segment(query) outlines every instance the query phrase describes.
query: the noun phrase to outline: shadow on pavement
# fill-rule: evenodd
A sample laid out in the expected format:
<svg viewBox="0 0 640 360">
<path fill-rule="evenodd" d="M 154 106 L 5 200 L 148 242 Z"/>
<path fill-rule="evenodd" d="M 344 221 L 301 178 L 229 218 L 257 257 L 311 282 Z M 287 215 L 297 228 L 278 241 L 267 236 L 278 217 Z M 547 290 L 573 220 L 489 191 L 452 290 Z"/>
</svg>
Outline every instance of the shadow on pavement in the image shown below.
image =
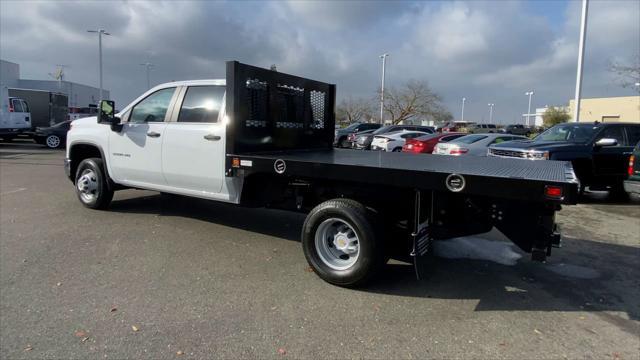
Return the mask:
<svg viewBox="0 0 640 360">
<path fill-rule="evenodd" d="M 401 263 L 388 263 L 379 278 L 366 288 L 358 291 L 397 296 L 420 298 L 478 300 L 475 311 L 583 311 L 596 312 L 606 320 L 635 333 L 640 332 L 640 324 L 612 315 L 606 312 L 624 312 L 632 320 L 640 320 L 640 284 L 637 276 L 640 272 L 640 248 L 588 240 L 564 238 L 563 249 L 555 249 L 547 264 L 531 262 L 526 253 L 514 267 L 483 260 L 434 258 L 426 279 L 418 281 L 412 265 Z M 111 212 L 145 213 L 193 218 L 222 225 L 294 241 L 298 241 L 304 218 L 303 214 L 275 210 L 246 208 L 210 201 L 163 194 L 116 200 L 112 203 Z M 565 268 L 570 271 L 560 271 Z"/>
</svg>

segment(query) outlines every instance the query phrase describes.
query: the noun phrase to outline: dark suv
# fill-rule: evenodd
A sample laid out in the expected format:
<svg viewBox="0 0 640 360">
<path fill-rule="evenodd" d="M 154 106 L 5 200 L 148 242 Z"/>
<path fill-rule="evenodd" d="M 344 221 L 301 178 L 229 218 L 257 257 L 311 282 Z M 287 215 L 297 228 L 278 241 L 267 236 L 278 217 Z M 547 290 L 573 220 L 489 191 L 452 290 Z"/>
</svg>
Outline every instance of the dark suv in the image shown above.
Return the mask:
<svg viewBox="0 0 640 360">
<path fill-rule="evenodd" d="M 609 189 L 614 196 L 624 194 L 623 184 L 627 171 L 628 163 L 634 146 L 640 139 L 640 123 L 596 123 L 567 123 L 559 124 L 543 132 L 532 140 L 492 145 L 488 151 L 488 156 L 505 157 L 511 157 L 535 160 L 541 160 L 545 159 L 571 161 L 576 175 L 581 185 L 581 192 L 588 186 L 595 190 Z"/>
<path fill-rule="evenodd" d="M 509 125 L 504 128 L 504 132 L 508 134 L 522 135 L 527 137 L 532 133 L 532 129 L 530 127 L 520 124 L 511 124 L 513 125 Z"/>
<path fill-rule="evenodd" d="M 372 132 L 356 136 L 354 144 L 354 148 L 358 149 L 369 150 L 374 136 L 376 135 L 380 135 L 403 130 L 422 131 L 428 133 L 435 133 L 435 128 L 430 126 L 412 125 L 387 125 Z"/>
<path fill-rule="evenodd" d="M 362 131 L 377 129 L 381 127 L 381 124 L 369 123 L 355 123 L 346 127 L 335 131 L 334 142 L 334 146 L 339 147 L 350 147 L 350 143 L 348 137 L 351 134 L 355 134 Z"/>
</svg>

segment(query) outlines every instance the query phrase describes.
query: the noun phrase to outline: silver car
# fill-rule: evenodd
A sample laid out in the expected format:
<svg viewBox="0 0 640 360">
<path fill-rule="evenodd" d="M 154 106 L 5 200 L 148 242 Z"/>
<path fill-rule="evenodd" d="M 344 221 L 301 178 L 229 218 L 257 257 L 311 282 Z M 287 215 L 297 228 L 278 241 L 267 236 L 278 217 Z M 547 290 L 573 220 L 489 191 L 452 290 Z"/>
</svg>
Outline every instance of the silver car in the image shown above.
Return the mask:
<svg viewBox="0 0 640 360">
<path fill-rule="evenodd" d="M 458 156 L 463 155 L 482 156 L 486 156 L 488 147 L 491 145 L 508 141 L 519 140 L 527 140 L 527 138 L 523 136 L 504 134 L 487 133 L 485 134 L 472 134 L 461 137 L 447 143 L 438 143 L 434 149 L 433 154 L 440 155 L 447 155 Z"/>
</svg>

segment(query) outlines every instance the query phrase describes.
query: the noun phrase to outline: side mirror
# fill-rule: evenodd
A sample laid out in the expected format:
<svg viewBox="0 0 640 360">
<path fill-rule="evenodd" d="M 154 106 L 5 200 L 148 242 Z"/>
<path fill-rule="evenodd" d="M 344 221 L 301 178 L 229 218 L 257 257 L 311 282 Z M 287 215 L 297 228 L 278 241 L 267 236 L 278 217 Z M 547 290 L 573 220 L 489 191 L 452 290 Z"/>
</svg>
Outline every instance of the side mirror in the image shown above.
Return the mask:
<svg viewBox="0 0 640 360">
<path fill-rule="evenodd" d="M 610 138 L 601 138 L 603 139 L 599 139 L 595 144 L 595 146 L 603 147 L 612 146 L 616 146 L 618 143 L 616 139 Z"/>
<path fill-rule="evenodd" d="M 120 118 L 115 116 L 115 102 L 111 100 L 101 100 L 100 105 L 98 111 L 98 122 L 110 125 L 112 130 L 117 131 L 120 124 Z"/>
</svg>

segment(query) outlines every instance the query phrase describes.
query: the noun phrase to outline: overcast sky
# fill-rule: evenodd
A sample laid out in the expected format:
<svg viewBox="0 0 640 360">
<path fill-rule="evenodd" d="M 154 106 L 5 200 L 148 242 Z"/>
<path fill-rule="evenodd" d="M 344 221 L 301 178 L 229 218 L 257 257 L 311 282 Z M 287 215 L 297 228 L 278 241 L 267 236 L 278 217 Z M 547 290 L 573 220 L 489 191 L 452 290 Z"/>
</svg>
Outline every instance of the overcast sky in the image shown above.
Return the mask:
<svg viewBox="0 0 640 360">
<path fill-rule="evenodd" d="M 495 103 L 494 120 L 505 123 L 519 121 L 527 109 L 526 91 L 535 89 L 534 106 L 566 104 L 574 92 L 581 3 L 577 1 L 540 1 L 520 2 L 502 1 L 382 2 L 294 1 L 268 2 L 108 1 L 80 2 L 40 1 L 4 1 L 0 2 L 0 58 L 21 64 L 22 78 L 46 79 L 56 64 L 67 64 L 66 80 L 98 86 L 97 35 L 86 33 L 87 29 L 104 28 L 113 34 L 104 39 L 104 84 L 120 108 L 146 90 L 146 76 L 141 63 L 148 61 L 156 65 L 151 74 L 152 84 L 176 80 L 224 77 L 224 61 L 232 59 L 264 67 L 276 64 L 281 71 L 337 84 L 338 97 L 373 97 L 380 84 L 380 54 L 388 52 L 387 85 L 398 86 L 410 79 L 425 80 L 441 95 L 450 111 L 459 119 L 461 98 L 466 96 L 465 119 L 477 121 L 488 118 L 487 102 Z M 595 1 L 590 1 L 583 93 L 585 97 L 634 95 L 633 90 L 621 88 L 607 69 L 608 61 L 633 62 L 640 54 L 640 1 Z"/>
</svg>

